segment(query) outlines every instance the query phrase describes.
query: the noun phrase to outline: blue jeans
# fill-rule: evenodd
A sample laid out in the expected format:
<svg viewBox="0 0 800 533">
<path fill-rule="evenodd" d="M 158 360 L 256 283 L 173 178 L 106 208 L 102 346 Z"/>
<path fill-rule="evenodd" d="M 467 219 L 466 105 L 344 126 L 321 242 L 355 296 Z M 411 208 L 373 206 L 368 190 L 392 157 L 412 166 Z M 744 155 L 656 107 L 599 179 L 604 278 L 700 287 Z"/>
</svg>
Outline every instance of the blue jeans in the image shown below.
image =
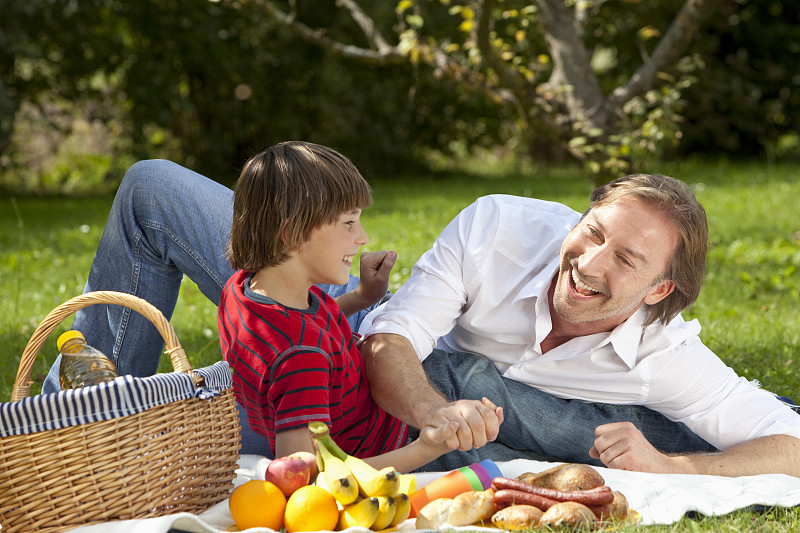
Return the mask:
<svg viewBox="0 0 800 533">
<path fill-rule="evenodd" d="M 137 162 L 127 172 L 116 195 L 85 286 L 85 291 L 109 290 L 129 293 L 145 299 L 156 307 L 169 319 L 173 314 L 183 276 L 188 276 L 209 300 L 217 306 L 224 284 L 234 272 L 224 255 L 232 219 L 233 190 L 165 159 Z M 115 364 L 120 374 L 147 376 L 155 373 L 163 350 L 163 340 L 153 325 L 137 312 L 118 305 L 93 305 L 77 312 L 72 327 L 82 332 L 88 343 L 104 352 Z M 250 431 L 245 419 L 243 423 L 243 453 L 269 454 L 266 439 Z M 43 394 L 60 390 L 58 378 L 59 357 L 51 368 L 43 386 Z M 334 296 L 353 290 L 359 279 L 352 276 L 346 286 L 320 286 Z M 368 310 L 349 317 L 354 332 Z"/>
<path fill-rule="evenodd" d="M 435 350 L 423 363 L 428 380 L 449 400 L 488 398 L 504 409 L 504 419 L 497 439 L 481 448 L 464 452 L 456 450 L 443 456 L 420 469 L 426 471 L 447 471 L 486 459 L 504 461 L 520 458 L 549 461 L 577 462 L 602 466 L 601 462 L 590 457 L 588 453 L 595 440 L 594 430 L 599 425 L 613 422 L 632 421 L 656 449 L 668 453 L 715 451 L 714 447 L 689 430 L 684 424 L 671 421 L 659 413 L 641 406 L 633 406 L 590 403 L 578 400 L 563 400 L 525 384 L 502 377 L 492 363 L 484 357 L 465 353 L 451 353 Z"/>
</svg>

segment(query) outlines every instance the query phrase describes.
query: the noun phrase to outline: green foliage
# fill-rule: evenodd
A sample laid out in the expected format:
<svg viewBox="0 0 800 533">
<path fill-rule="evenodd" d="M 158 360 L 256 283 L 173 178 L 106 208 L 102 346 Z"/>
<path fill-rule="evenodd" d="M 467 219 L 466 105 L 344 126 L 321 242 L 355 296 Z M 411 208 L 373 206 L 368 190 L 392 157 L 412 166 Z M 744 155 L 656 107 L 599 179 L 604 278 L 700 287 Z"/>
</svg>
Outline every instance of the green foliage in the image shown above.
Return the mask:
<svg viewBox="0 0 800 533">
<path fill-rule="evenodd" d="M 6 188 L 40 190 L 81 185 L 84 191 L 114 188 L 113 178 L 133 159 L 164 156 L 230 183 L 247 157 L 269 144 L 288 139 L 304 139 L 334 146 L 354 159 L 365 173 L 400 173 L 418 168 L 433 154 L 459 159 L 488 149 L 508 157 L 523 154 L 538 162 L 563 161 L 569 152 L 587 161 L 587 170 L 616 176 L 654 155 L 695 152 L 765 153 L 772 158 L 800 156 L 797 78 L 792 68 L 800 53 L 797 6 L 785 0 L 722 3 L 686 57 L 662 73 L 656 87 L 628 103 L 609 128 L 563 114 L 567 86 L 542 86 L 553 74 L 555 62 L 542 31 L 540 6 L 519 0 L 483 4 L 464 0 L 379 2 L 363 1 L 362 8 L 409 62 L 382 66 L 352 61 L 303 40 L 265 13 L 264 3 L 235 0 L 136 2 L 113 0 L 5 0 L 0 25 L 0 89 L 0 167 Z M 683 0 L 660 0 L 656 2 L 568 2 L 604 95 L 625 83 L 668 30 Z M 341 5 L 275 1 L 312 28 L 324 28 L 325 35 L 369 50 L 364 34 Z M 79 119 L 101 126 L 90 138 L 104 140 L 102 146 L 88 148 L 73 142 L 89 136 L 75 132 Z M 56 160 L 40 164 L 42 150 L 31 152 L 51 129 L 61 136 L 48 141 Z M 492 31 L 482 37 L 480 5 L 492 5 Z M 105 158 L 106 171 L 91 176 L 83 159 Z M 479 41 L 484 38 L 501 63 L 487 63 Z M 31 120 L 25 106 L 40 110 L 26 132 L 17 119 Z M 447 53 L 450 63 L 432 60 L 434 45 Z"/>
<path fill-rule="evenodd" d="M 706 66 L 697 83 L 684 93 L 688 104 L 684 114 L 687 120 L 681 145 L 676 153 L 680 156 L 693 153 L 726 153 L 745 157 L 760 156 L 797 160 L 800 153 L 797 133 L 800 128 L 800 80 L 796 67 L 800 58 L 800 6 L 792 0 L 723 1 L 720 14 L 710 20 L 702 39 L 696 40 L 693 50 L 702 56 Z"/>
</svg>

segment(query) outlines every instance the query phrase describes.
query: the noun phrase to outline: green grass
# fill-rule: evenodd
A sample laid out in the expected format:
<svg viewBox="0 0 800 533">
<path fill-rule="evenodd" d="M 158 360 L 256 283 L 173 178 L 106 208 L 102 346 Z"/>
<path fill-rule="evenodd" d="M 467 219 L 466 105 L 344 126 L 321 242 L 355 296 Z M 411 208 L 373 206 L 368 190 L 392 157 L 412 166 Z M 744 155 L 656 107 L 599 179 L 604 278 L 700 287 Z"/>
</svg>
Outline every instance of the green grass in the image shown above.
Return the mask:
<svg viewBox="0 0 800 533">
<path fill-rule="evenodd" d="M 679 177 L 691 184 L 708 211 L 711 239 L 706 283 L 697 303 L 683 314 L 688 319 L 697 318 L 703 327 L 702 340 L 742 376 L 760 380 L 765 388 L 800 399 L 800 378 L 793 369 L 800 360 L 800 220 L 797 203 L 800 198 L 800 170 L 791 166 L 766 167 L 754 163 L 671 163 L 647 169 Z M 3 198 L 0 202 L 0 330 L 0 400 L 7 401 L 23 349 L 40 320 L 58 304 L 81 292 L 111 203 L 111 197 L 75 199 Z M 479 196 L 494 193 L 527 195 L 561 202 L 581 211 L 586 208 L 591 187 L 578 171 L 560 169 L 550 173 L 539 172 L 535 177 L 485 172 L 477 176 L 411 177 L 401 181 L 373 180 L 375 203 L 361 217 L 372 240 L 366 249 L 397 249 L 399 257 L 391 282 L 395 289 L 409 276 L 411 267 L 455 214 Z M 194 366 L 203 366 L 220 359 L 216 333 L 216 310 L 189 281 L 183 287 L 172 323 Z M 647 527 L 646 531 L 796 531 L 800 526 L 798 510 L 778 509 L 766 512 L 741 512 L 710 519 L 685 519 L 675 525 Z M 69 319 L 54 332 L 39 355 L 33 373 L 35 392 L 56 354 L 55 337 L 69 326 Z M 169 371 L 168 361 L 162 361 L 161 371 Z M 624 526 L 619 531 L 643 529 Z"/>
</svg>

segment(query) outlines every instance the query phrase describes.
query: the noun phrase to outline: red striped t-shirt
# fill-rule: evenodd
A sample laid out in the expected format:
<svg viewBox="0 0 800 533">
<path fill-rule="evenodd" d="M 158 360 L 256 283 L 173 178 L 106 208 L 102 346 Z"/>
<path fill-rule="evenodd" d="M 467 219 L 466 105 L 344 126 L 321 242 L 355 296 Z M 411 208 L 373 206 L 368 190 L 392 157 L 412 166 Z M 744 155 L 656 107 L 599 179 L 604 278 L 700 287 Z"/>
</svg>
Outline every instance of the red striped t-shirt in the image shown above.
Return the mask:
<svg viewBox="0 0 800 533">
<path fill-rule="evenodd" d="M 221 296 L 218 318 L 221 347 L 225 359 L 233 369 L 234 391 L 238 402 L 246 409 L 250 426 L 257 432 L 267 437 L 271 450 L 275 455 L 275 434 L 283 431 L 307 427 L 310 421 L 321 421 L 329 426 L 332 437 L 348 454 L 364 457 L 377 455 L 404 446 L 408 431 L 407 425 L 381 409 L 372 399 L 364 368 L 363 359 L 345 316 L 333 299 L 316 287 L 309 292 L 310 307 L 304 310 L 289 308 L 250 289 L 251 272 L 239 271 L 230 278 Z"/>
</svg>

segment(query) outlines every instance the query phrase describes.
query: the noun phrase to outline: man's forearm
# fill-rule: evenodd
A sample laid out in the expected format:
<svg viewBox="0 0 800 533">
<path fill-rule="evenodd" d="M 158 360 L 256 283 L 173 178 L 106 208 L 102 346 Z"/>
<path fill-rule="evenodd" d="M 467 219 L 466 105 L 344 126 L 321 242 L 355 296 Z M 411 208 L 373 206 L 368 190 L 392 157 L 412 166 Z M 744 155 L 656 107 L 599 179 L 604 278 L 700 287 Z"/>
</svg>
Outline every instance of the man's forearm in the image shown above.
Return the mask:
<svg viewBox="0 0 800 533">
<path fill-rule="evenodd" d="M 361 346 L 372 396 L 383 409 L 411 425 L 418 428 L 425 424 L 424 416 L 434 408 L 446 405 L 447 401 L 429 384 L 423 368 L 411 344 L 402 336 L 391 334 L 379 334 L 367 338 Z"/>
<path fill-rule="evenodd" d="M 786 435 L 776 435 L 757 439 L 740 444 L 718 453 L 677 456 L 672 457 L 678 473 L 683 473 L 728 476 L 740 476 L 770 473 L 780 473 L 800 477 L 800 440 L 794 437 Z"/>
</svg>

